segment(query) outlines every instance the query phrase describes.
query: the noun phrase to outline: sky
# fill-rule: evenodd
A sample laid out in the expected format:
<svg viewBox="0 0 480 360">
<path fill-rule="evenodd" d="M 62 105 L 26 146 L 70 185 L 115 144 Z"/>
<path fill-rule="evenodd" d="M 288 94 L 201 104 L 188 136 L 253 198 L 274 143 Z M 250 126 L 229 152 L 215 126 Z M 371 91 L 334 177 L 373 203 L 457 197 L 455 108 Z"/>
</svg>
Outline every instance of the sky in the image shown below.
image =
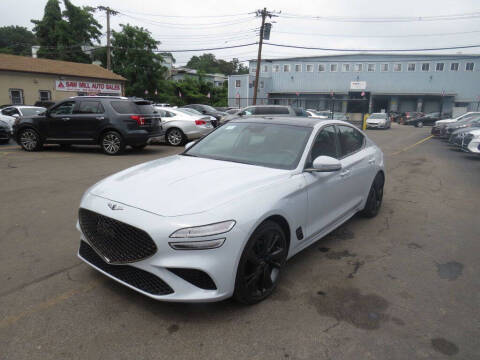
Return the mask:
<svg viewBox="0 0 480 360">
<path fill-rule="evenodd" d="M 167 51 L 231 46 L 257 42 L 261 18 L 255 17 L 255 11 L 264 7 L 280 15 L 272 19 L 273 23 L 270 43 L 312 47 L 343 49 L 412 49 L 457 46 L 480 44 L 480 0 L 362 0 L 304 0 L 298 1 L 272 0 L 259 2 L 247 0 L 239 1 L 190 0 L 170 1 L 146 0 L 71 0 L 76 6 L 108 6 L 120 12 L 111 19 L 112 30 L 120 30 L 120 24 L 131 24 L 147 28 L 156 40 L 160 41 L 159 49 Z M 0 26 L 17 25 L 32 28 L 31 19 L 41 19 L 47 0 L 0 0 Z M 175 52 L 176 66 L 185 65 L 192 56 L 208 52 L 214 53 L 217 58 L 228 60 L 236 57 L 241 61 L 257 58 L 257 45 L 247 47 L 210 51 L 186 52 Z M 369 22 L 332 21 L 312 17 L 341 17 L 363 19 L 367 18 L 384 19 L 395 17 L 424 17 L 460 14 L 478 12 L 478 17 L 467 19 L 445 21 Z M 263 49 L 263 58 L 274 58 L 296 56 L 307 56 L 339 53 L 316 50 L 307 50 L 283 48 L 265 45 Z M 480 53 L 480 47 L 460 50 L 438 51 L 431 53 Z M 102 32 L 106 33 L 106 18 L 104 13 L 97 12 L 95 17 L 103 26 Z M 101 43 L 105 43 L 104 35 Z"/>
</svg>

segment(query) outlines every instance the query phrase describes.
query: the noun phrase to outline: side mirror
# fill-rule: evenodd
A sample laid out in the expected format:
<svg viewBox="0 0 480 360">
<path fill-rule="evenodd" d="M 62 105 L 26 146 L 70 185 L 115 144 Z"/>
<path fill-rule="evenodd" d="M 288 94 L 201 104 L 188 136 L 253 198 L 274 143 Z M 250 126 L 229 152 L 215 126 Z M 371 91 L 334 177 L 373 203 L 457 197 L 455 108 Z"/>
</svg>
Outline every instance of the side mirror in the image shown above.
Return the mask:
<svg viewBox="0 0 480 360">
<path fill-rule="evenodd" d="M 309 168 L 305 170 L 308 172 L 334 172 L 340 170 L 341 170 L 342 166 L 339 160 L 336 159 L 332 157 L 326 156 L 320 156 L 316 158 L 315 158 L 312 165 L 312 168 Z"/>
<path fill-rule="evenodd" d="M 185 150 L 186 150 L 193 146 L 196 142 L 197 141 L 192 141 L 188 143 L 185 145 Z"/>
<path fill-rule="evenodd" d="M 11 116 L 17 118 L 21 117 L 19 116 L 21 115 L 14 113 L 16 114 L 12 114 Z"/>
</svg>

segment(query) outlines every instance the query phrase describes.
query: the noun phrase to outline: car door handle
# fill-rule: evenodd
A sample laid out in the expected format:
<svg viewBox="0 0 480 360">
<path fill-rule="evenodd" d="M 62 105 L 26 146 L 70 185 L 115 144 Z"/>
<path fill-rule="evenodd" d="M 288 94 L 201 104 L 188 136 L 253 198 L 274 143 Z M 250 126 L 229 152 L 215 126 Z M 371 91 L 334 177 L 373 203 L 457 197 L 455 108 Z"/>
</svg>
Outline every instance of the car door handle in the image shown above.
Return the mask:
<svg viewBox="0 0 480 360">
<path fill-rule="evenodd" d="M 344 177 L 350 174 L 350 170 L 346 170 L 340 173 L 341 178 L 342 177 Z"/>
<path fill-rule="evenodd" d="M 106 118 L 102 116 L 99 116 L 95 118 L 98 120 L 103 120 Z"/>
<path fill-rule="evenodd" d="M 69 117 L 65 117 L 61 119 L 64 121 L 68 121 L 72 119 Z"/>
<path fill-rule="evenodd" d="M 368 161 L 369 164 L 374 164 L 375 162 L 375 158 L 370 158 Z"/>
</svg>

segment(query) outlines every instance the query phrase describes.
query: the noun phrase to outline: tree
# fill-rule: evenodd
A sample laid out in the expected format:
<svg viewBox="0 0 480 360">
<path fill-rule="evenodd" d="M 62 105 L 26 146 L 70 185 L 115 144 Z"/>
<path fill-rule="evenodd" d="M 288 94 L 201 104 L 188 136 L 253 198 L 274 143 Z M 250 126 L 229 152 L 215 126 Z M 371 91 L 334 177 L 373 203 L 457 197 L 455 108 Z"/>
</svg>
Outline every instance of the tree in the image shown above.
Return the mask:
<svg viewBox="0 0 480 360">
<path fill-rule="evenodd" d="M 31 56 L 31 47 L 37 44 L 37 41 L 35 35 L 25 27 L 15 26 L 5 26 L 0 28 L 0 53 L 7 53 L 17 55 Z"/>
<path fill-rule="evenodd" d="M 88 47 L 93 47 L 93 41 L 99 42 L 101 34 L 101 26 L 95 19 L 93 15 L 95 9 L 88 6 L 82 7 L 78 7 L 72 4 L 70 0 L 63 0 L 65 7 L 65 11 L 61 12 L 59 0 L 48 0 L 45 8 L 44 15 L 42 20 L 31 20 L 35 25 L 33 29 L 39 41 L 41 47 L 37 56 L 76 62 L 90 63 L 90 54 L 85 53 Z"/>
<path fill-rule="evenodd" d="M 157 41 L 153 39 L 149 31 L 141 27 L 121 24 L 121 31 L 112 31 L 112 71 L 125 77 L 128 81 L 126 85 L 126 94 L 129 96 L 136 96 L 141 97 L 145 96 L 145 89 L 151 96 L 163 81 L 165 68 L 161 65 L 162 57 L 154 52 L 157 50 Z"/>
<path fill-rule="evenodd" d="M 238 59 L 234 59 L 231 61 L 227 61 L 220 59 L 216 59 L 215 55 L 210 53 L 206 53 L 199 56 L 193 56 L 189 61 L 186 66 L 188 68 L 194 69 L 208 73 L 221 73 L 227 75 L 240 74 L 244 74 L 248 73 L 248 68 L 243 65 L 244 64 L 239 63 Z"/>
</svg>

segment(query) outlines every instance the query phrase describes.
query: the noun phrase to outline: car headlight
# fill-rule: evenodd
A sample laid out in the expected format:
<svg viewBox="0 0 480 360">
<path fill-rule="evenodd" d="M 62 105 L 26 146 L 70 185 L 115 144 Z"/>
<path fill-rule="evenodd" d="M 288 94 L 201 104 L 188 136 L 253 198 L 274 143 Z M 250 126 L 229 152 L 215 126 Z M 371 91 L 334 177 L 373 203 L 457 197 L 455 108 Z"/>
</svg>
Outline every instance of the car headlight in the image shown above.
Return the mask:
<svg viewBox="0 0 480 360">
<path fill-rule="evenodd" d="M 236 222 L 233 220 L 226 221 L 207 225 L 184 228 L 177 230 L 170 235 L 170 238 L 190 238 L 211 236 L 221 234 L 228 232 L 235 226 Z"/>
</svg>

